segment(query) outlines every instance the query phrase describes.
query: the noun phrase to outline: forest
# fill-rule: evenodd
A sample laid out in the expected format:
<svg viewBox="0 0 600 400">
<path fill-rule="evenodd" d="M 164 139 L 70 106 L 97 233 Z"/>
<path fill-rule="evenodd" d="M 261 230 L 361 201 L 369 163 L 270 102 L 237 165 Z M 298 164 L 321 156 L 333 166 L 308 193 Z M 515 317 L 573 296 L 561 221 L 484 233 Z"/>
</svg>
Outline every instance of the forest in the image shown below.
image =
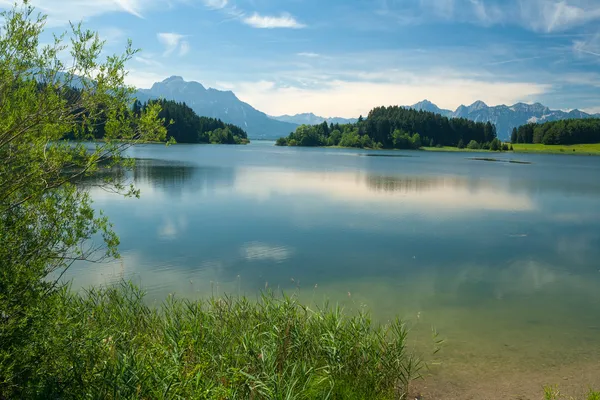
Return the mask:
<svg viewBox="0 0 600 400">
<path fill-rule="evenodd" d="M 178 143 L 200 143 L 223 144 L 244 144 L 248 143 L 247 133 L 239 127 L 234 125 L 225 123 L 218 119 L 198 116 L 193 110 L 184 103 L 161 99 L 162 100 L 151 100 L 147 103 L 142 104 L 138 101 L 134 102 L 133 110 L 134 114 L 138 115 L 148 107 L 153 104 L 159 104 L 161 108 L 159 118 L 164 119 L 167 130 L 167 139 L 173 139 Z"/>
<path fill-rule="evenodd" d="M 330 124 L 324 123 L 312 126 L 303 125 L 298 128 L 286 138 L 281 138 L 277 141 L 277 145 L 284 146 L 335 146 L 365 148 L 406 149 L 417 149 L 421 147 L 450 146 L 463 148 L 469 146 L 473 148 L 495 149 L 501 145 L 496 136 L 496 127 L 490 123 L 476 122 L 461 118 L 450 119 L 431 112 L 419 111 L 402 107 L 393 106 L 391 107 L 379 107 L 372 110 L 365 119 L 361 116 L 355 124 Z"/>
<path fill-rule="evenodd" d="M 246 131 L 234 125 L 225 123 L 219 119 L 198 116 L 193 110 L 184 103 L 161 99 L 162 100 L 152 100 L 142 104 L 139 100 L 134 101 L 132 110 L 126 112 L 138 117 L 154 105 L 160 106 L 161 110 L 158 115 L 159 119 L 164 120 L 164 126 L 167 130 L 166 140 L 178 143 L 245 144 L 249 143 Z M 71 132 L 65 135 L 65 139 L 75 140 L 75 138 L 89 140 L 97 140 L 105 138 L 106 122 L 108 117 L 104 106 L 100 105 L 98 111 L 93 114 L 76 108 L 73 111 L 79 123 L 78 127 L 85 125 L 84 121 L 91 122 L 86 127 L 85 132 Z M 71 87 L 64 87 L 61 96 L 65 99 L 67 104 L 75 104 L 81 96 L 82 90 Z M 44 89 L 42 84 L 38 84 L 38 90 L 42 91 Z"/>
<path fill-rule="evenodd" d="M 547 122 L 542 124 L 530 123 L 513 129 L 510 141 L 513 143 L 556 145 L 588 144 L 593 143 L 600 143 L 600 118 L 592 118 L 590 119 L 573 119 Z"/>
</svg>

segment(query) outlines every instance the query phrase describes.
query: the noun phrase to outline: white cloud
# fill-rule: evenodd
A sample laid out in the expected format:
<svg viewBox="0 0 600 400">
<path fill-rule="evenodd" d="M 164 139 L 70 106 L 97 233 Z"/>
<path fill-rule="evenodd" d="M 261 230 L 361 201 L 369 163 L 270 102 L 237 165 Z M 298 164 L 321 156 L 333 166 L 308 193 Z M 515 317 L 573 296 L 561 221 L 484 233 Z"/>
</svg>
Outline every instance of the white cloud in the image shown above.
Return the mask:
<svg viewBox="0 0 600 400">
<path fill-rule="evenodd" d="M 122 9 L 129 13 L 138 17 L 142 18 L 142 14 L 141 16 L 139 9 L 142 7 L 141 6 L 140 2 L 136 0 L 114 0 Z"/>
<path fill-rule="evenodd" d="M 596 107 L 593 107 L 584 109 L 583 111 L 588 113 L 591 114 L 600 114 L 600 106 Z"/>
<path fill-rule="evenodd" d="M 182 41 L 180 46 L 179 53 L 180 56 L 183 56 L 189 53 L 190 49 L 190 46 L 188 42 L 186 41 Z"/>
<path fill-rule="evenodd" d="M 577 40 L 573 42 L 573 51 L 576 53 L 583 54 L 589 56 L 600 57 L 600 31 L 599 33 L 584 40 Z"/>
<path fill-rule="evenodd" d="M 148 71 L 136 68 L 129 68 L 127 72 L 127 76 L 125 78 L 125 84 L 133 86 L 137 88 L 150 88 L 153 83 L 162 81 L 170 75 L 158 73 L 153 71 L 154 66 L 151 71 Z"/>
<path fill-rule="evenodd" d="M 174 0 L 96 0 L 87 2 L 79 0 L 31 0 L 31 4 L 41 13 L 48 15 L 48 26 L 52 27 L 68 25 L 69 21 L 77 22 L 83 20 L 88 20 L 94 17 L 109 13 L 124 12 L 128 13 L 143 19 L 143 13 L 149 9 L 162 7 Z M 14 2 L 8 0 L 0 2 L 0 7 L 5 8 L 12 7 Z"/>
<path fill-rule="evenodd" d="M 215 81 L 215 87 L 216 89 L 225 90 L 231 90 L 235 88 L 236 87 L 234 83 L 221 81 L 217 81 L 216 83 Z"/>
<path fill-rule="evenodd" d="M 574 27 L 583 25 L 600 18 L 600 6 L 597 0 L 419 0 L 416 8 L 410 6 L 411 1 L 395 0 L 384 0 L 382 9 L 378 10 L 379 14 L 393 17 L 396 22 L 404 24 L 430 23 L 432 18 L 455 21 L 466 23 L 474 23 L 486 26 L 495 24 L 508 25 L 519 25 L 534 31 L 547 33 L 564 31 Z"/>
<path fill-rule="evenodd" d="M 189 43 L 184 40 L 187 36 L 181 34 L 170 32 L 165 32 L 159 33 L 157 35 L 159 42 L 165 46 L 164 56 L 168 56 L 177 50 L 179 51 L 179 55 L 182 56 L 188 53 L 190 49 Z"/>
<path fill-rule="evenodd" d="M 333 80 L 321 88 L 314 89 L 290 86 L 281 87 L 272 81 L 247 82 L 238 84 L 235 91 L 240 99 L 271 115 L 295 114 L 299 112 L 313 111 L 325 116 L 355 117 L 359 115 L 366 115 L 372 108 L 383 105 L 402 105 L 413 104 L 425 98 L 429 99 L 442 108 L 454 109 L 461 104 L 470 104 L 476 99 L 480 99 L 489 104 L 513 104 L 519 101 L 530 101 L 549 90 L 549 85 L 524 82 L 488 81 L 456 77 L 451 74 L 432 76 L 412 76 L 408 75 L 402 79 L 398 79 L 394 82 Z"/>
<path fill-rule="evenodd" d="M 301 52 L 296 54 L 301 57 L 313 58 L 317 58 L 321 56 L 320 55 L 316 53 L 310 52 Z"/>
<path fill-rule="evenodd" d="M 164 67 L 164 65 L 160 62 L 152 58 L 141 56 L 137 56 L 134 58 L 134 62 L 135 61 L 142 64 L 153 67 Z"/>
<path fill-rule="evenodd" d="M 300 23 L 292 16 L 290 14 L 284 13 L 279 16 L 264 16 L 259 14 L 255 12 L 255 13 L 250 16 L 244 18 L 243 21 L 246 24 L 255 28 L 269 29 L 278 28 L 289 28 L 296 29 L 303 28 L 307 25 Z"/>
<path fill-rule="evenodd" d="M 568 1 L 566 0 L 559 1 L 555 0 L 519 0 L 520 12 L 519 16 L 521 23 L 536 31 L 551 32 L 562 31 L 577 26 L 581 25 L 600 18 L 600 5 L 596 4 L 573 0 Z"/>
<path fill-rule="evenodd" d="M 204 3 L 206 7 L 213 9 L 221 9 L 225 8 L 228 4 L 228 0 L 203 0 L 203 4 Z"/>
</svg>

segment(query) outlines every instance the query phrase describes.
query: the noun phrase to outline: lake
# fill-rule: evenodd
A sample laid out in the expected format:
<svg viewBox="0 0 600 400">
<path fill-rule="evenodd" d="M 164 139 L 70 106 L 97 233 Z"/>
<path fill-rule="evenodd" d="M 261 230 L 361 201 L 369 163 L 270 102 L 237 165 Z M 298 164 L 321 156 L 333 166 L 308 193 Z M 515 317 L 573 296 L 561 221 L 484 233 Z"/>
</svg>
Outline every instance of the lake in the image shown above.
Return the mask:
<svg viewBox="0 0 600 400">
<path fill-rule="evenodd" d="M 429 378 L 421 384 L 423 393 L 444 398 L 540 398 L 542 384 L 560 384 L 565 391 L 600 386 L 600 158 L 556 155 L 493 154 L 499 161 L 520 160 L 531 164 L 472 160 L 477 154 L 297 148 L 277 148 L 270 142 L 257 142 L 247 146 L 143 145 L 128 150 L 139 162 L 129 177 L 141 191 L 141 199 L 127 199 L 96 189 L 92 190 L 95 206 L 109 215 L 121 240 L 122 259 L 111 263 L 76 265 L 67 274 L 77 288 L 129 279 L 146 289 L 149 301 L 159 303 L 170 294 L 191 299 L 226 294 L 254 297 L 266 288 L 297 295 L 308 304 L 321 304 L 327 299 L 353 312 L 366 307 L 377 321 L 384 322 L 397 315 L 413 324 L 414 345 L 426 352 L 432 325 L 447 341 L 442 351 L 433 360 Z"/>
</svg>

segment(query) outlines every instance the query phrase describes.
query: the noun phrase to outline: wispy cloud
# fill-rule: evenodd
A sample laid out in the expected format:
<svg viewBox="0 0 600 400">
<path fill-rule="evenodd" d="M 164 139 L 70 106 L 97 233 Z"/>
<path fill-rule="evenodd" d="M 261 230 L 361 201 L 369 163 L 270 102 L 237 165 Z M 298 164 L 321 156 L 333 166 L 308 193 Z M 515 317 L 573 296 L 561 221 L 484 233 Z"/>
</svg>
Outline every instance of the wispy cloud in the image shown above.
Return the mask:
<svg viewBox="0 0 600 400">
<path fill-rule="evenodd" d="M 127 12 L 140 18 L 143 18 L 141 13 L 140 12 L 140 5 L 137 0 L 114 0 L 121 8 Z"/>
<path fill-rule="evenodd" d="M 157 37 L 160 43 L 164 45 L 165 49 L 163 55 L 168 56 L 177 50 L 179 55 L 182 56 L 188 53 L 190 49 L 189 41 L 183 40 L 188 36 L 176 33 L 167 32 L 165 33 L 158 33 Z"/>
<path fill-rule="evenodd" d="M 299 22 L 291 15 L 287 13 L 283 13 L 279 16 L 273 16 L 261 15 L 255 12 L 255 13 L 242 19 L 243 22 L 251 27 L 263 29 L 285 28 L 298 29 L 306 27 L 307 26 Z"/>
<path fill-rule="evenodd" d="M 160 68 L 164 67 L 164 66 L 161 62 L 149 57 L 140 56 L 138 55 L 139 56 L 135 56 L 134 61 L 138 62 L 138 63 L 152 67 L 160 67 Z"/>
<path fill-rule="evenodd" d="M 226 7 L 230 1 L 226 0 L 202 0 L 205 6 L 212 9 L 222 9 Z"/>
<path fill-rule="evenodd" d="M 179 50 L 179 54 L 180 56 L 184 56 L 189 53 L 190 49 L 190 47 L 189 42 L 185 41 L 182 41 Z"/>
<path fill-rule="evenodd" d="M 296 54 L 301 57 L 313 58 L 317 58 L 320 57 L 320 54 L 311 52 L 301 52 Z"/>
<path fill-rule="evenodd" d="M 485 65 L 490 66 L 507 64 L 534 60 L 539 59 L 544 57 L 540 56 L 536 56 L 534 57 L 516 58 L 512 59 L 494 62 L 488 63 L 483 65 Z"/>
<path fill-rule="evenodd" d="M 533 31 L 546 33 L 561 32 L 600 19 L 600 5 L 597 1 L 585 0 L 419 0 L 416 7 L 412 6 L 410 2 L 394 0 L 383 0 L 382 6 L 377 12 L 393 17 L 397 22 L 404 24 L 411 24 L 430 23 L 432 18 L 465 23 L 473 23 L 486 26 L 499 24 L 504 25 L 519 25 Z"/>
<path fill-rule="evenodd" d="M 30 3 L 39 11 L 47 15 L 48 19 L 47 23 L 49 27 L 54 27 L 67 25 L 71 21 L 76 22 L 111 13 L 127 13 L 135 16 L 139 18 L 143 18 L 146 11 L 151 9 L 162 8 L 170 4 L 188 1 L 186 0 L 99 0 L 86 2 L 79 0 L 31 0 Z M 4 0 L 0 2 L 0 7 L 5 9 L 13 6 L 14 1 Z"/>
<path fill-rule="evenodd" d="M 573 51 L 576 53 L 581 53 L 597 57 L 600 57 L 600 32 L 595 35 L 584 40 L 577 40 L 573 42 Z"/>
</svg>

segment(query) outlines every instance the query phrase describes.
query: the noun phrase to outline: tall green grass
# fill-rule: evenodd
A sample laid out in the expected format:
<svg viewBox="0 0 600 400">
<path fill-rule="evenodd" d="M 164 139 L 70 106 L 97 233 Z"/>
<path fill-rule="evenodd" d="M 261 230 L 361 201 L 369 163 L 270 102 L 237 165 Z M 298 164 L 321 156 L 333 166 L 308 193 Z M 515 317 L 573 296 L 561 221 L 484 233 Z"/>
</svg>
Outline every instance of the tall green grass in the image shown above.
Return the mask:
<svg viewBox="0 0 600 400">
<path fill-rule="evenodd" d="M 397 320 L 385 326 L 375 325 L 367 314 L 347 315 L 338 307 L 306 308 L 293 298 L 266 294 L 254 302 L 244 298 L 216 298 L 206 301 L 177 300 L 171 296 L 160 308 L 146 306 L 143 292 L 127 283 L 117 288 L 93 289 L 81 296 L 65 290 L 57 295 L 44 312 L 46 323 L 33 333 L 27 347 L 12 348 L 12 355 L 5 352 L 0 379 L 0 397 L 13 398 L 176 399 L 403 399 L 408 392 L 411 381 L 420 377 L 424 362 L 407 348 L 407 327 Z"/>
</svg>

